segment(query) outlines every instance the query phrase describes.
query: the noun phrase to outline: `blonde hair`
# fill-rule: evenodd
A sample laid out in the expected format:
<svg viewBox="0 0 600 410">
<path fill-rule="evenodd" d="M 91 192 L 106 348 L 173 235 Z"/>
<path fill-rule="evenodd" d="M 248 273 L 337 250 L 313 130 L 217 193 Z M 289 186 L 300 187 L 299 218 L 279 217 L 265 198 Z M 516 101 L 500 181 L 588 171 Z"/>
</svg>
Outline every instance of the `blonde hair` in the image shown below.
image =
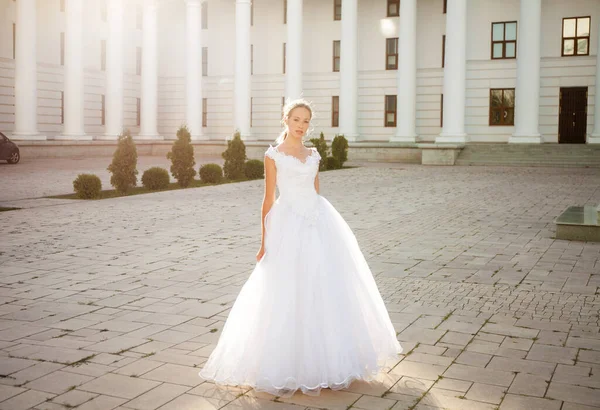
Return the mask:
<svg viewBox="0 0 600 410">
<path fill-rule="evenodd" d="M 295 99 L 297 100 L 288 101 L 285 105 L 283 109 L 283 114 L 282 118 L 281 123 L 284 127 L 284 129 L 281 133 L 276 140 L 276 144 L 280 144 L 284 141 L 287 136 L 288 128 L 285 122 L 289 117 L 292 111 L 297 108 L 304 108 L 308 110 L 310 114 L 311 120 L 313 117 L 313 111 L 311 103 L 306 100 L 302 99 Z M 307 133 L 308 135 L 311 131 L 310 127 Z"/>
</svg>

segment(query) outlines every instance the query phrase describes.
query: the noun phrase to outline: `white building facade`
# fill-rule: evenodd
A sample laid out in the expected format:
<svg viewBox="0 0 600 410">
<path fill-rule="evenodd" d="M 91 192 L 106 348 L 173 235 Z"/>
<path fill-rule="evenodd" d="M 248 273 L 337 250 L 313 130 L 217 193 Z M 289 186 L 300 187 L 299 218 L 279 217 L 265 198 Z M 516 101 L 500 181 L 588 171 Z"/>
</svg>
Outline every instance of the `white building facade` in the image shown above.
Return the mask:
<svg viewBox="0 0 600 410">
<path fill-rule="evenodd" d="M 178 127 L 186 123 L 194 140 L 226 140 L 237 128 L 245 140 L 272 141 L 280 131 L 282 105 L 286 98 L 303 97 L 313 102 L 315 110 L 314 129 L 329 138 L 342 133 L 351 141 L 414 143 L 428 142 L 460 144 L 475 142 L 510 143 L 600 143 L 600 0 L 111 0 L 0 0 L 0 131 L 17 140 L 59 140 L 70 141 L 113 140 L 125 128 L 138 140 L 174 139 Z"/>
</svg>

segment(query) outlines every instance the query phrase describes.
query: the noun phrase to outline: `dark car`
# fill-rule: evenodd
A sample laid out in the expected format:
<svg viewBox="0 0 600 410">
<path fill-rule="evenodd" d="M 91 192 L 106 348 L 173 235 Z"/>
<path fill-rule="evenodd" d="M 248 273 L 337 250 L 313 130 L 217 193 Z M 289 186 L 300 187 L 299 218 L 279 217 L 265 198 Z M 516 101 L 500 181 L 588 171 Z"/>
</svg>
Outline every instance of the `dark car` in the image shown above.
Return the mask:
<svg viewBox="0 0 600 410">
<path fill-rule="evenodd" d="M 19 162 L 20 158 L 20 152 L 18 146 L 2 133 L 0 131 L 0 160 L 6 160 L 10 164 L 15 164 Z"/>
</svg>

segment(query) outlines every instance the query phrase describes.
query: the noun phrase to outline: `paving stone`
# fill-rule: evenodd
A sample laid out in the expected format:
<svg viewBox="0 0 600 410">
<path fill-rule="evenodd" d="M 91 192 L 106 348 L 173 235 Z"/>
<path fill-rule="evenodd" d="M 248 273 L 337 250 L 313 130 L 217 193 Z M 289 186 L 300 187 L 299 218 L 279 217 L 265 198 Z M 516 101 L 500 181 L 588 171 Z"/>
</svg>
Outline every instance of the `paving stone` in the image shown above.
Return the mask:
<svg viewBox="0 0 600 410">
<path fill-rule="evenodd" d="M 112 410 L 118 408 L 128 400 L 124 399 L 118 398 L 105 395 L 100 395 L 89 401 L 77 407 L 77 410 Z M 122 409 L 125 410 L 125 408 Z"/>
<path fill-rule="evenodd" d="M 545 397 L 563 401 L 586 405 L 594 406 L 600 403 L 600 390 L 586 387 L 577 386 L 561 383 L 551 382 Z"/>
<path fill-rule="evenodd" d="M 164 383 L 149 391 L 126 403 L 126 407 L 138 410 L 153 410 L 158 408 L 190 390 L 189 387 L 178 385 L 176 384 Z"/>
<path fill-rule="evenodd" d="M 566 348 L 539 344 L 535 343 L 529 351 L 529 352 L 525 359 L 532 360 L 545 361 L 547 362 L 569 364 L 573 364 L 577 354 L 577 349 L 573 348 Z"/>
<path fill-rule="evenodd" d="M 550 378 L 555 369 L 556 365 L 551 363 L 530 360 L 514 359 L 494 356 L 486 368 L 488 369 L 515 372 L 520 372 L 532 374 Z"/>
<path fill-rule="evenodd" d="M 514 373 L 507 371 L 503 371 L 486 368 L 485 369 L 458 364 L 452 364 L 444 374 L 444 377 L 461 380 L 508 387 L 511 383 L 514 377 Z"/>
<path fill-rule="evenodd" d="M 80 386 L 79 390 L 128 399 L 132 399 L 142 394 L 147 391 L 153 389 L 161 383 L 155 381 L 145 380 L 113 374 L 107 374 Z"/>
<path fill-rule="evenodd" d="M 26 384 L 24 387 L 31 389 L 57 394 L 62 394 L 70 389 L 94 379 L 92 377 L 61 371 L 57 371 L 44 376 Z"/>
<path fill-rule="evenodd" d="M 422 363 L 418 363 L 405 360 L 403 361 L 390 371 L 390 373 L 403 376 L 408 376 L 420 379 L 431 380 L 437 380 L 439 376 L 443 374 L 447 367 L 446 365 L 438 365 Z"/>
<path fill-rule="evenodd" d="M 0 385 L 0 402 L 1 402 L 9 398 L 17 395 L 22 393 L 26 391 L 26 389 L 18 387 Z"/>
<path fill-rule="evenodd" d="M 198 376 L 199 369 L 194 367 L 171 364 L 165 364 L 157 368 L 146 373 L 141 377 L 144 379 L 173 383 L 191 387 L 195 387 L 204 381 Z"/>
<path fill-rule="evenodd" d="M 473 383 L 473 384 L 465 396 L 467 399 L 489 403 L 496 404 L 500 404 L 506 392 L 506 388 L 504 387 L 477 383 Z"/>
<path fill-rule="evenodd" d="M 550 381 L 543 377 L 522 373 L 518 373 L 507 392 L 517 395 L 523 395 L 540 397 L 544 397 L 546 391 Z"/>
<path fill-rule="evenodd" d="M 20 394 L 12 397 L 0 403 L 0 410 L 23 410 L 28 409 L 37 405 L 45 401 L 54 397 L 54 394 L 32 390 L 28 390 Z"/>
<path fill-rule="evenodd" d="M 444 377 L 444 378 L 437 381 L 435 385 L 438 388 L 445 390 L 451 390 L 463 393 L 467 392 L 473 383 L 469 381 L 457 380 Z"/>
<path fill-rule="evenodd" d="M 464 351 L 457 357 L 455 362 L 457 363 L 471 366 L 484 368 L 488 364 L 492 357 L 491 355 L 483 354 L 474 352 Z"/>
<path fill-rule="evenodd" d="M 75 390 L 72 390 L 54 398 L 52 402 L 64 405 L 65 407 L 70 408 L 78 406 L 93 399 L 99 396 L 96 394 Z"/>
<path fill-rule="evenodd" d="M 500 410 L 519 410 L 523 409 L 532 410 L 560 410 L 563 402 L 559 400 L 553 400 L 509 394 L 507 394 L 504 399 L 500 407 Z"/>
<path fill-rule="evenodd" d="M 496 405 L 470 400 L 461 395 L 456 392 L 443 390 L 442 389 L 432 388 L 423 398 L 419 403 L 420 405 L 424 405 L 448 409 L 480 410 L 495 410 Z"/>
<path fill-rule="evenodd" d="M 388 410 L 392 408 L 396 403 L 397 401 L 388 399 L 369 396 L 363 396 L 351 406 L 354 408 L 369 410 Z"/>
</svg>

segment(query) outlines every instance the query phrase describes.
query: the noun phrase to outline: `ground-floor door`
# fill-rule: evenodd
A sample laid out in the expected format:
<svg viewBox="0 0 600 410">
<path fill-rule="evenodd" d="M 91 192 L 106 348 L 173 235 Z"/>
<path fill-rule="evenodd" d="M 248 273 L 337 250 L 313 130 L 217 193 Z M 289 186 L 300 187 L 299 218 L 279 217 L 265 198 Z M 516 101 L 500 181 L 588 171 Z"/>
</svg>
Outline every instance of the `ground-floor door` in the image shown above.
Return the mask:
<svg viewBox="0 0 600 410">
<path fill-rule="evenodd" d="M 560 89 L 559 122 L 559 143 L 565 143 L 570 144 L 586 142 L 587 114 L 587 97 L 588 87 L 564 87 Z"/>
</svg>

